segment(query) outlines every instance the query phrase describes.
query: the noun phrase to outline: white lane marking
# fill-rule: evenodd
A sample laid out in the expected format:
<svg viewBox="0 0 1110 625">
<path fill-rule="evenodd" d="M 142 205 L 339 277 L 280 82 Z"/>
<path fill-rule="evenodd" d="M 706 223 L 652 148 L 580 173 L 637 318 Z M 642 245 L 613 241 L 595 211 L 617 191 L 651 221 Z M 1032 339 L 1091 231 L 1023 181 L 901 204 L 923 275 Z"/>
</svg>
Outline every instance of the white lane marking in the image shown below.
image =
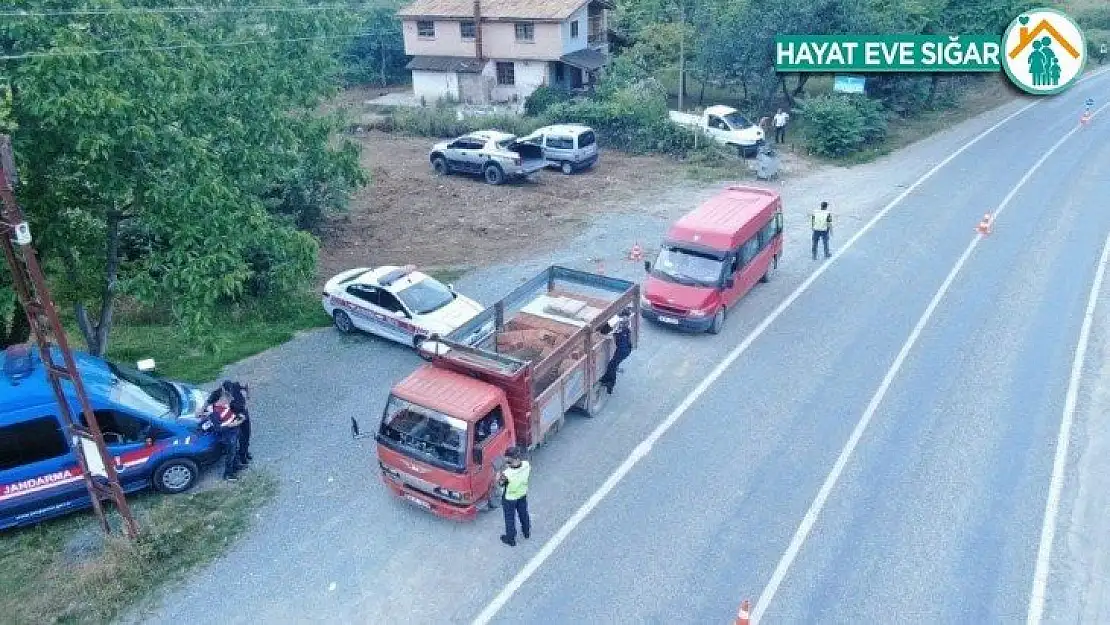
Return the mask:
<svg viewBox="0 0 1110 625">
<path fill-rule="evenodd" d="M 1031 591 L 1027 619 L 1028 625 L 1039 625 L 1042 619 L 1045 605 L 1049 568 L 1055 533 L 1073 420 L 1076 410 L 1080 381 L 1088 347 L 1092 323 L 1107 264 L 1110 259 L 1110 234 L 1108 234 L 1091 289 L 1074 355 L 1069 383 L 1066 393 L 1061 425 L 1058 436 L 1055 456 Z"/>
<path fill-rule="evenodd" d="M 872 218 L 824 263 L 805 280 L 758 325 L 751 333 L 718 364 L 645 440 L 641 442 L 625 460 L 569 519 L 557 531 L 527 563 L 500 591 L 473 621 L 474 625 L 486 625 L 515 593 L 542 565 L 585 518 L 629 472 L 632 468 L 690 407 L 759 336 L 830 267 L 867 232 L 911 193 L 951 161 L 1004 124 L 1038 104 L 1042 100 L 1035 100 L 991 126 L 955 151 L 923 175 L 889 203 Z"/>
<path fill-rule="evenodd" d="M 816 522 L 818 517 L 863 434 L 912 348 L 963 266 L 985 235 L 976 234 L 949 273 L 921 316 L 887 372 L 802 521 L 763 592 L 757 601 L 751 620 L 752 625 L 756 625 L 772 600 L 801 548 Z M 1029 169 L 1008 193 L 992 213 L 994 224 L 1018 192 L 1031 178 L 1036 171 L 1071 137 L 1080 130 L 1077 126 L 1063 136 Z M 1110 104 L 1106 104 L 1094 112 L 1095 117 Z"/>
</svg>

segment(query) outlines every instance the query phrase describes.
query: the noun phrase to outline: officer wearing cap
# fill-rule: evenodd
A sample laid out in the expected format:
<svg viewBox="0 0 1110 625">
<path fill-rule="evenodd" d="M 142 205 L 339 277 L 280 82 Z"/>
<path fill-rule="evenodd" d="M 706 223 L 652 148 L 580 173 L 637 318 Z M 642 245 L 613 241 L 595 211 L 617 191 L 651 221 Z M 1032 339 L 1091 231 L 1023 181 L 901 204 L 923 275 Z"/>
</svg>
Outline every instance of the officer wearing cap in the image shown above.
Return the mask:
<svg viewBox="0 0 1110 625">
<path fill-rule="evenodd" d="M 531 524 L 527 506 L 527 495 L 530 472 L 530 463 L 523 459 L 523 451 L 518 447 L 512 447 L 506 453 L 506 466 L 502 469 L 499 479 L 499 484 L 505 488 L 502 502 L 505 524 L 505 533 L 499 538 L 503 543 L 510 546 L 516 546 L 516 518 L 519 517 L 522 534 L 526 540 L 530 537 Z"/>
<path fill-rule="evenodd" d="M 613 331 L 614 339 L 616 346 L 615 352 L 599 382 L 605 387 L 608 393 L 612 394 L 615 383 L 619 365 L 631 354 L 632 346 L 631 310 L 627 308 L 619 313 L 617 324 Z"/>
</svg>

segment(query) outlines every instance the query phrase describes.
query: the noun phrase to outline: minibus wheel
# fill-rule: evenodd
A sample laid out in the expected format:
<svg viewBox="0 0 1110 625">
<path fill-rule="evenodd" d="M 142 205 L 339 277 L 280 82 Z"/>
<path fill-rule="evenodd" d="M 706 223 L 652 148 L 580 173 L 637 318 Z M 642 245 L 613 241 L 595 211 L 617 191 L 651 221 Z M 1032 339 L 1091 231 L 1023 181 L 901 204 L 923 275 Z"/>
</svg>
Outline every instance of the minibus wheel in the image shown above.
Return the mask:
<svg viewBox="0 0 1110 625">
<path fill-rule="evenodd" d="M 713 334 L 717 334 L 722 330 L 726 315 L 726 309 L 722 306 L 714 316 L 711 325 L 709 329 L 709 333 Z"/>
<path fill-rule="evenodd" d="M 778 255 L 775 255 L 772 260 L 767 270 L 764 275 L 760 278 L 760 282 L 765 283 L 770 282 L 772 278 L 777 267 L 778 259 Z"/>
<path fill-rule="evenodd" d="M 153 474 L 153 487 L 160 492 L 170 494 L 177 494 L 188 490 L 195 485 L 199 477 L 199 467 L 195 462 L 187 458 L 174 458 L 161 463 Z"/>
</svg>

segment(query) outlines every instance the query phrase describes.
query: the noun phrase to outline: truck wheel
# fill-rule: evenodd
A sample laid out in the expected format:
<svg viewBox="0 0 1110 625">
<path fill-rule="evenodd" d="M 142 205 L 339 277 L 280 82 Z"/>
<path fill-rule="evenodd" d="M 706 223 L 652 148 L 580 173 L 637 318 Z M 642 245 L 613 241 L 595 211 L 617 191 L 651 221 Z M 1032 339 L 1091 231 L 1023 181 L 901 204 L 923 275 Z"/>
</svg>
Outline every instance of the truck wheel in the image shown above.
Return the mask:
<svg viewBox="0 0 1110 625">
<path fill-rule="evenodd" d="M 726 317 L 726 311 L 724 307 L 721 307 L 714 316 L 708 332 L 715 335 L 720 333 Z"/>
<path fill-rule="evenodd" d="M 341 310 L 336 310 L 333 314 L 334 325 L 341 333 L 348 334 L 352 332 L 354 328 L 353 323 L 347 313 Z"/>
<path fill-rule="evenodd" d="M 778 260 L 779 256 L 776 254 L 773 258 L 767 270 L 764 275 L 760 278 L 760 282 L 767 283 L 771 281 L 773 275 L 777 268 Z"/>
<path fill-rule="evenodd" d="M 436 174 L 442 176 L 449 175 L 450 171 L 447 162 L 445 158 L 441 156 L 433 157 L 432 163 L 433 169 Z"/>
<path fill-rule="evenodd" d="M 565 175 L 570 175 L 574 172 L 573 165 L 568 161 L 563 161 L 560 168 L 562 173 Z"/>
<path fill-rule="evenodd" d="M 505 178 L 504 173 L 498 165 L 490 165 L 484 168 L 483 173 L 484 178 L 487 183 L 493 185 L 499 185 L 503 183 Z"/>
<path fill-rule="evenodd" d="M 195 462 L 186 458 L 173 458 L 159 465 L 153 475 L 153 487 L 160 492 L 170 494 L 177 494 L 188 490 L 194 486 L 199 477 L 199 468 Z"/>
</svg>

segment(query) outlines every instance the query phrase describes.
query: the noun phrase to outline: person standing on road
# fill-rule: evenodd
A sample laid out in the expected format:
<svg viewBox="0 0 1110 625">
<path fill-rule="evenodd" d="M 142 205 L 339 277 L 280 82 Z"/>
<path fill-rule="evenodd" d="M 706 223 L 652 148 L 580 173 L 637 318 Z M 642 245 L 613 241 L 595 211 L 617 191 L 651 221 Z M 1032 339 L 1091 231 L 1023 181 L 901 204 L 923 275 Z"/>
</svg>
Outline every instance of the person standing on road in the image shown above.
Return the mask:
<svg viewBox="0 0 1110 625">
<path fill-rule="evenodd" d="M 504 514 L 505 526 L 505 533 L 499 538 L 503 543 L 510 546 L 516 546 L 516 517 L 520 517 L 521 533 L 525 539 L 529 539 L 531 527 L 527 504 L 527 493 L 530 474 L 530 463 L 522 458 L 522 450 L 518 447 L 512 447 L 506 453 L 507 462 L 499 477 L 499 483 L 505 488 L 502 505 Z"/>
<path fill-rule="evenodd" d="M 828 202 L 822 201 L 819 209 L 814 211 L 811 215 L 812 241 L 812 256 L 815 261 L 817 257 L 818 243 L 822 241 L 823 245 L 825 258 L 830 258 L 829 242 L 832 228 L 832 215 L 828 208 Z"/>
<path fill-rule="evenodd" d="M 612 394 L 619 366 L 630 354 L 632 350 L 631 325 L 631 310 L 626 308 L 619 313 L 617 324 L 613 331 L 616 349 L 613 356 L 609 362 L 605 372 L 598 382 L 606 388 L 608 394 Z"/>
<path fill-rule="evenodd" d="M 775 143 L 778 144 L 785 143 L 785 136 L 786 128 L 790 115 L 780 108 L 773 118 L 773 123 L 775 131 Z"/>
</svg>

